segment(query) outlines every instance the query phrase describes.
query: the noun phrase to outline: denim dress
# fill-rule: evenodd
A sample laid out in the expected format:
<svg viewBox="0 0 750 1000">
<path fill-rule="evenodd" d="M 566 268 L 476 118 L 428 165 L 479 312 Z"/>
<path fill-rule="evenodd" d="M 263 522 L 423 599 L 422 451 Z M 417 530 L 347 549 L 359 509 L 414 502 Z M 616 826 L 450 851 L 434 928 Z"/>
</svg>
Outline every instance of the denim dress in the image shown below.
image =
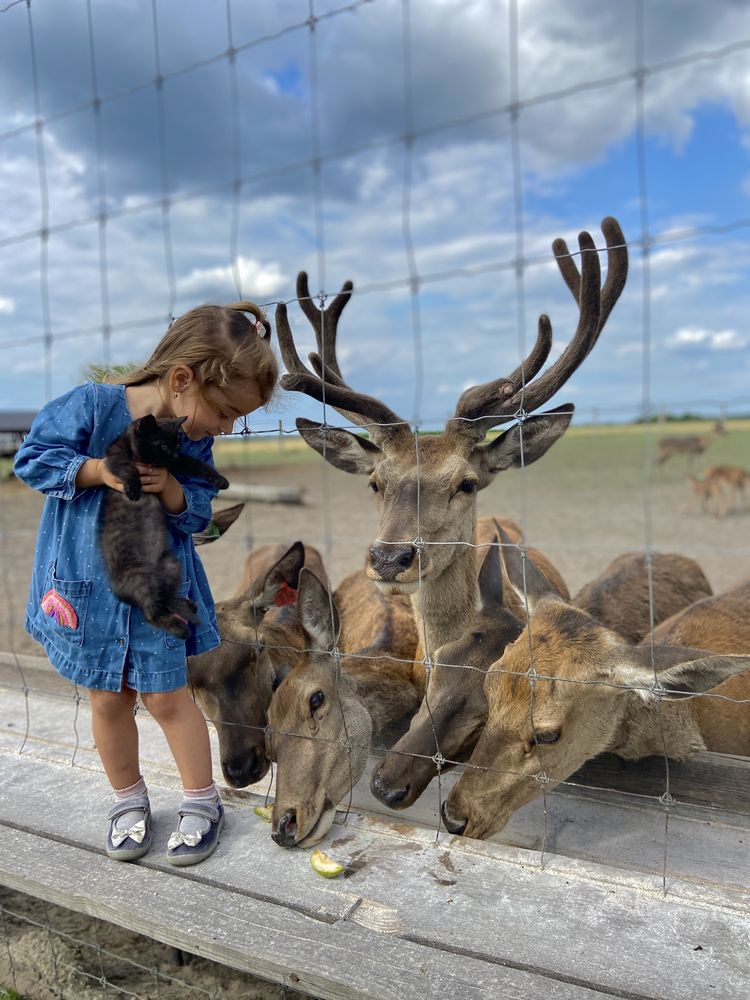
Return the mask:
<svg viewBox="0 0 750 1000">
<path fill-rule="evenodd" d="M 211 501 L 218 491 L 198 478 L 180 477 L 187 509 L 176 515 L 165 513 L 171 544 L 184 569 L 181 594 L 196 602 L 199 621 L 186 641 L 147 623 L 141 610 L 118 599 L 111 591 L 100 547 L 99 535 L 107 487 L 77 489 L 74 479 L 87 458 L 102 458 L 110 444 L 125 431 L 132 419 L 127 406 L 124 386 L 87 383 L 51 402 L 39 412 L 15 459 L 15 476 L 46 495 L 39 531 L 25 625 L 30 635 L 41 643 L 59 674 L 86 688 L 119 691 L 125 685 L 143 693 L 175 690 L 187 682 L 186 656 L 213 649 L 220 642 L 213 602 L 205 572 L 195 550 L 192 534 L 205 529 L 211 518 Z M 194 442 L 181 434 L 180 451 L 212 464 L 212 437 Z"/>
</svg>

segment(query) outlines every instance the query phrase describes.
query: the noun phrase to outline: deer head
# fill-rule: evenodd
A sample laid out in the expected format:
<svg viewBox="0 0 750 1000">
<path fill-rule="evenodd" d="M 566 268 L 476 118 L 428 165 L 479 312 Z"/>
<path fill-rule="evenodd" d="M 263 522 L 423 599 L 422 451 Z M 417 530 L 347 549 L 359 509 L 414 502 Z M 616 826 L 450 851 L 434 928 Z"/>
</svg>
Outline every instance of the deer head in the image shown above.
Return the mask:
<svg viewBox="0 0 750 1000">
<path fill-rule="evenodd" d="M 189 677 L 194 694 L 206 717 L 214 723 L 219 739 L 222 773 L 228 784 L 240 788 L 260 780 L 271 765 L 265 753 L 264 733 L 273 689 L 302 654 L 304 642 L 294 605 L 284 603 L 277 607 L 280 594 L 286 602 L 290 592 L 296 593 L 300 571 L 306 559 L 306 548 L 298 541 L 269 566 L 244 581 L 246 588 L 238 596 L 216 603 L 216 614 L 221 640 L 220 645 L 209 651 L 189 658 Z"/>
<path fill-rule="evenodd" d="M 296 425 L 305 441 L 338 469 L 370 476 L 370 486 L 379 509 L 379 539 L 367 550 L 367 574 L 384 588 L 413 593 L 438 577 L 454 562 L 459 548 L 473 542 L 477 494 L 502 470 L 535 462 L 566 431 L 573 413 L 572 403 L 559 406 L 552 412 L 534 413 L 565 383 L 590 352 L 624 286 L 627 270 L 627 251 L 620 225 L 611 217 L 601 223 L 607 244 L 608 274 L 602 290 L 598 253 L 589 233 L 580 233 L 581 273 L 562 239 L 554 240 L 553 249 L 560 271 L 579 307 L 579 321 L 573 337 L 556 362 L 540 375 L 551 349 L 552 333 L 549 318 L 540 316 L 536 344 L 522 364 L 507 376 L 467 389 L 458 400 L 454 414 L 440 435 L 418 436 L 403 419 L 378 400 L 353 390 L 344 381 L 336 355 L 337 323 L 354 287 L 347 281 L 327 309 L 319 309 L 310 298 L 307 275 L 302 271 L 297 278 L 297 294 L 302 310 L 315 330 L 318 351 L 310 355 L 311 371 L 302 362 L 294 345 L 285 304 L 277 305 L 276 320 L 280 349 L 288 372 L 281 381 L 285 389 L 299 391 L 332 406 L 347 419 L 368 431 L 369 437 L 299 418 Z M 457 589 L 466 589 L 473 614 L 476 579 L 471 553 L 467 553 L 467 567 Z M 518 422 L 489 442 L 484 440 L 490 429 L 518 418 Z"/>
<path fill-rule="evenodd" d="M 443 817 L 449 831 L 483 839 L 502 829 L 513 812 L 572 774 L 588 759 L 609 749 L 631 758 L 663 752 L 662 732 L 670 755 L 682 756 L 703 746 L 699 729 L 690 723 L 689 708 L 684 699 L 717 686 L 734 675 L 750 670 L 750 656 L 720 656 L 698 649 L 673 646 L 631 646 L 582 611 L 563 601 L 517 546 L 502 550 L 508 578 L 516 590 L 525 594 L 531 613 L 526 629 L 489 670 L 484 681 L 489 715 L 468 766 L 443 805 Z M 660 699 L 668 706 L 681 701 L 685 714 L 670 722 L 666 711 L 660 715 Z"/>
<path fill-rule="evenodd" d="M 336 804 L 347 794 L 364 770 L 372 733 L 371 717 L 348 677 L 341 672 L 339 658 L 331 654 L 337 647 L 340 628 L 338 613 L 330 593 L 311 571 L 304 568 L 300 574 L 298 606 L 299 620 L 304 633 L 305 660 L 285 677 L 274 694 L 268 711 L 269 725 L 268 749 L 270 757 L 276 762 L 276 794 L 272 818 L 272 838 L 282 847 L 311 846 L 324 837 L 334 820 Z"/>
<path fill-rule="evenodd" d="M 504 606 L 502 576 L 497 542 L 488 549 L 479 573 L 479 605 L 469 631 L 460 638 L 439 648 L 428 676 L 425 696 L 405 735 L 399 740 L 374 771 L 371 784 L 373 794 L 391 808 L 406 808 L 415 802 L 438 772 L 435 756 L 439 753 L 448 763 L 442 765 L 443 769 L 452 768 L 453 762 L 467 760 L 475 745 L 487 716 L 487 705 L 484 690 L 484 673 L 501 654 L 507 644 L 515 640 L 523 628 L 523 622 Z"/>
</svg>

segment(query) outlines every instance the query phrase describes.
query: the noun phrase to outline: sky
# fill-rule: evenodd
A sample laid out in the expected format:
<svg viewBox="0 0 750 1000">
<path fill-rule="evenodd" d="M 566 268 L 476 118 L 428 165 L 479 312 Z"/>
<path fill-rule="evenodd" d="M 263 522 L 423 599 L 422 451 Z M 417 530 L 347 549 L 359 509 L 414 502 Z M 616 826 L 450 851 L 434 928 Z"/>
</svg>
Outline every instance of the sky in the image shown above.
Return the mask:
<svg viewBox="0 0 750 1000">
<path fill-rule="evenodd" d="M 269 0 L 207 4 L 191 0 L 32 0 L 31 5 L 0 0 L 0 282 L 0 408 L 35 409 L 80 382 L 87 364 L 144 361 L 173 316 L 203 302 L 229 303 L 242 296 L 267 305 L 294 299 L 296 272 L 309 271 L 311 291 L 329 296 L 348 278 L 358 290 L 340 320 L 338 358 L 348 383 L 425 427 L 442 427 L 464 388 L 510 372 L 532 345 L 540 312 L 551 315 L 555 358 L 575 331 L 578 311 L 551 258 L 551 242 L 562 235 L 573 249 L 582 228 L 602 247 L 601 218 L 615 215 L 631 244 L 629 281 L 594 350 L 551 403 L 573 401 L 578 421 L 635 419 L 647 405 L 654 412 L 697 410 L 712 415 L 750 412 L 750 22 L 743 0 L 620 0 L 519 0 L 516 6 L 494 0 Z M 270 412 L 251 417 L 255 429 L 293 428 L 295 415 L 320 418 L 320 405 L 297 394 L 281 394 Z M 288 311 L 301 354 L 314 348 L 313 331 L 292 300 Z"/>
</svg>

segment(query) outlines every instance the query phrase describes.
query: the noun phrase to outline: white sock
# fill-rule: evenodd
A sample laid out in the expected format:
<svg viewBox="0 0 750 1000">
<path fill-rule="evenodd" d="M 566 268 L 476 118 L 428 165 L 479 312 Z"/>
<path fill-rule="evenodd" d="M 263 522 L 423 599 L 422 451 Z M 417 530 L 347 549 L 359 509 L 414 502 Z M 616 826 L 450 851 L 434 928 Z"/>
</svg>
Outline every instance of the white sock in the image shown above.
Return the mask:
<svg viewBox="0 0 750 1000">
<path fill-rule="evenodd" d="M 147 787 L 142 776 L 140 776 L 137 782 L 123 789 L 113 789 L 114 798 L 117 803 L 126 801 L 127 799 L 136 797 L 147 796 Z M 127 830 L 137 822 L 143 819 L 143 813 L 142 808 L 124 813 L 115 820 L 115 829 Z"/>
<path fill-rule="evenodd" d="M 211 805 L 216 805 L 219 801 L 219 796 L 213 781 L 208 787 L 200 789 L 183 789 L 183 801 L 181 808 L 188 806 L 192 803 L 199 801 L 205 802 Z M 205 818 L 194 815 L 188 815 L 181 818 L 178 830 L 182 833 L 205 834 L 210 828 L 210 822 Z"/>
</svg>

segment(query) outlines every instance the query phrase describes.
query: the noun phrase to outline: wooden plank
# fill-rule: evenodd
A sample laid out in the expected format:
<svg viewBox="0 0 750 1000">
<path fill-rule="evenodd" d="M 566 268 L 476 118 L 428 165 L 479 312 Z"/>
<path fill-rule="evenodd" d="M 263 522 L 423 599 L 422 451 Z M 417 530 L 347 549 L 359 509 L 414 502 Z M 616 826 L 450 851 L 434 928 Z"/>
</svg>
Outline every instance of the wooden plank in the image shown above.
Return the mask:
<svg viewBox="0 0 750 1000">
<path fill-rule="evenodd" d="M 738 873 L 744 871 L 750 828 L 750 817 L 704 807 L 675 805 L 667 812 L 659 800 L 580 787 L 573 789 L 558 789 L 518 811 L 495 840 L 511 847 L 556 854 L 629 870 L 661 875 L 666 865 L 668 875 L 722 887 L 727 893 L 747 888 Z M 80 703 L 76 718 L 73 704 L 30 693 L 27 700 L 17 695 L 3 697 L 0 713 L 0 747 L 11 753 L 24 746 L 24 751 L 49 762 L 76 766 L 101 777 L 101 766 L 91 738 L 87 703 Z M 367 771 L 352 793 L 353 808 L 382 814 L 399 823 L 417 823 L 435 832 L 439 827 L 439 805 L 457 779 L 457 771 L 444 774 L 439 786 L 436 780 L 413 806 L 402 812 L 391 812 L 369 793 L 369 771 L 377 762 L 371 759 Z M 177 772 L 160 728 L 147 715 L 139 716 L 142 770 L 150 780 L 177 787 Z M 273 789 L 268 777 L 248 791 L 264 796 Z M 244 801 L 244 792 L 225 789 L 223 795 L 236 803 Z M 212 734 L 216 773 L 220 775 L 216 737 Z M 29 711 L 29 733 L 27 737 L 24 712 Z M 2 724 L 12 726 L 3 734 Z"/>
<path fill-rule="evenodd" d="M 750 758 L 712 753 L 700 753 L 685 761 L 669 761 L 669 792 L 679 802 L 716 806 L 727 810 L 750 814 Z M 652 757 L 637 761 L 627 761 L 613 754 L 603 754 L 590 761 L 570 778 L 568 784 L 587 786 L 645 795 L 661 796 L 667 788 L 667 768 L 663 757 Z"/>
<path fill-rule="evenodd" d="M 119 865 L 91 851 L 45 840 L 27 833 L 0 828 L 0 881 L 12 888 L 116 924 L 178 948 L 311 994 L 333 1000 L 360 998 L 399 1000 L 404 997 L 437 998 L 453 996 L 475 1000 L 545 1000 L 601 1000 L 603 994 L 579 985 L 496 964 L 380 934 L 345 919 L 333 923 L 294 912 L 287 907 L 225 890 L 188 872 L 156 871 L 142 865 Z"/>
<path fill-rule="evenodd" d="M 241 926 L 212 931 L 219 912 L 238 914 L 250 899 L 263 911 L 256 923 L 275 938 L 282 932 L 300 940 L 300 957 L 322 946 L 319 932 L 302 931 L 311 922 L 328 927 L 325 962 L 336 989 L 347 974 L 338 965 L 358 962 L 369 978 L 368 956 L 377 964 L 394 962 L 399 990 L 415 996 L 434 995 L 399 978 L 405 962 L 400 945 L 417 945 L 428 954 L 478 962 L 484 971 L 460 983 L 439 982 L 437 996 L 506 996 L 497 986 L 497 971 L 513 969 L 533 976 L 517 996 L 555 996 L 551 984 L 579 987 L 612 996 L 666 1000 L 704 1000 L 706 995 L 745 1000 L 749 975 L 750 897 L 732 899 L 708 887 L 670 878 L 664 898 L 660 880 L 548 854 L 542 869 L 538 853 L 449 836 L 437 844 L 429 831 L 368 816 L 351 817 L 346 827 L 336 829 L 325 848 L 351 866 L 351 878 L 322 881 L 309 867 L 307 851 L 281 851 L 268 838 L 268 827 L 252 813 L 253 796 L 242 805 L 230 805 L 227 830 L 219 852 L 198 868 L 174 872 L 156 850 L 136 866 L 108 865 L 106 910 L 95 914 L 131 927 L 113 916 L 111 888 L 135 868 L 167 877 L 153 884 L 166 912 L 157 914 L 158 900 L 153 900 L 153 925 L 135 927 L 171 944 L 225 961 L 232 947 L 251 956 L 238 967 L 269 977 L 267 950 L 256 955 L 257 941 L 244 938 Z M 56 883 L 60 847 L 69 847 L 100 859 L 106 781 L 76 768 L 61 768 L 18 755 L 0 796 L 0 818 L 7 828 L 34 839 L 47 873 L 32 890 Z M 172 878 L 224 893 L 223 903 L 206 896 L 207 924 L 189 907 L 186 924 L 178 921 L 182 888 L 171 891 Z M 151 784 L 156 843 L 165 843 L 172 824 L 174 792 Z M 373 936 L 357 943 L 365 959 L 353 957 L 349 937 L 337 938 L 336 930 L 355 924 Z M 363 994 L 326 992 L 313 980 L 298 984 L 323 996 L 384 995 L 381 979 L 374 977 Z M 76 827 L 61 830 L 57 810 L 61 777 Z M 9 865 L 4 847 L 0 851 L 0 879 L 20 878 L 18 864 Z M 70 907 L 81 893 L 77 878 L 68 885 L 66 871 L 63 879 Z M 490 988 L 488 993 L 467 991 L 469 982 Z M 262 906 L 276 907 L 284 917 L 268 915 Z M 289 955 L 284 939 L 277 955 Z M 179 936 L 188 926 L 197 937 Z M 411 951 L 405 967 L 415 969 Z M 543 989 L 532 978 L 543 977 Z M 738 874 L 747 883 L 748 870 Z"/>
</svg>

